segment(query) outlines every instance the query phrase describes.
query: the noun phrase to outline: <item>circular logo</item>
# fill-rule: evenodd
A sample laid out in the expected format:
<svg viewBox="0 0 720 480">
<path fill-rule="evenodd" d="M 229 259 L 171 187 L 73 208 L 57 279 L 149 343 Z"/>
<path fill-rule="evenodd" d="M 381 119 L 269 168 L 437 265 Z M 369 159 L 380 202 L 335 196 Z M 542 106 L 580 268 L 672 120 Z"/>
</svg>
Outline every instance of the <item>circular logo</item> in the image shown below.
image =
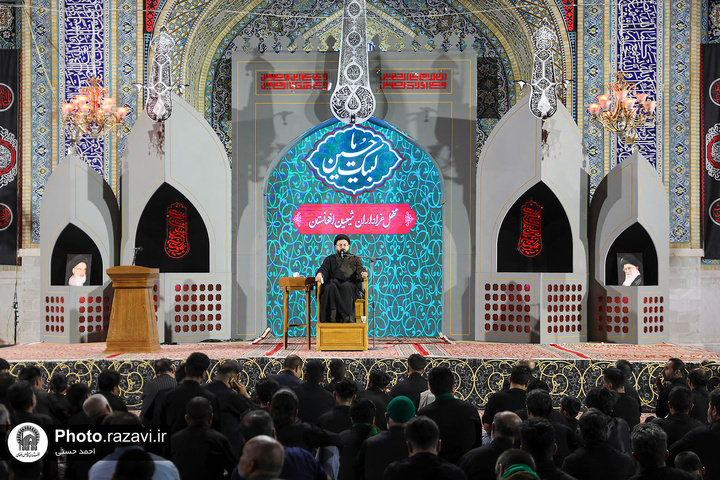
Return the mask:
<svg viewBox="0 0 720 480">
<path fill-rule="evenodd" d="M 712 222 L 719 226 L 720 226 L 720 198 L 719 198 L 712 202 L 708 210 L 708 215 Z"/>
<path fill-rule="evenodd" d="M 0 231 L 7 229 L 12 223 L 13 217 L 12 210 L 5 204 L 0 203 Z"/>
<path fill-rule="evenodd" d="M 7 110 L 13 105 L 14 101 L 14 95 L 12 90 L 7 84 L 0 83 L 0 112 Z"/>
<path fill-rule="evenodd" d="M 31 463 L 40 460 L 47 451 L 48 447 L 48 438 L 46 433 L 39 425 L 29 422 L 25 422 L 14 427 L 10 432 L 7 438 L 8 448 L 11 455 L 20 462 Z"/>
</svg>

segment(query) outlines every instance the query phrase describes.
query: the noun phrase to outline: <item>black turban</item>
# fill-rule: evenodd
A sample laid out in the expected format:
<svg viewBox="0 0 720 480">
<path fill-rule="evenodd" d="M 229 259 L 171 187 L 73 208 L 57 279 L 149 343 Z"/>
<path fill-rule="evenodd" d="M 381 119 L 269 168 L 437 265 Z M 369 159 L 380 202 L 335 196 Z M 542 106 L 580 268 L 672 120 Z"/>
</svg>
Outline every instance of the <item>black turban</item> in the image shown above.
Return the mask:
<svg viewBox="0 0 720 480">
<path fill-rule="evenodd" d="M 351 243 L 350 240 L 350 239 L 347 235 L 343 234 L 340 234 L 336 236 L 333 243 L 336 244 L 340 241 L 343 240 L 345 240 L 349 243 L 347 244 Z"/>
</svg>

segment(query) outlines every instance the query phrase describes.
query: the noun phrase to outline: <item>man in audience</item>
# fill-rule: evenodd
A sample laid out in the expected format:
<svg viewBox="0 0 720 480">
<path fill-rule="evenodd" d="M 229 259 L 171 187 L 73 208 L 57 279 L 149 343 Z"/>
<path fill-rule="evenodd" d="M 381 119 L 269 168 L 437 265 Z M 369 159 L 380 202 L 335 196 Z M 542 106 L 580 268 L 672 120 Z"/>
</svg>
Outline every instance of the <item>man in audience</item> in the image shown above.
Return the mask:
<svg viewBox="0 0 720 480">
<path fill-rule="evenodd" d="M 589 408 L 594 408 L 599 410 L 607 416 L 609 430 L 608 433 L 608 441 L 611 446 L 621 452 L 630 455 L 632 450 L 630 438 L 630 431 L 625 419 L 612 417 L 612 412 L 616 399 L 616 393 L 602 387 L 594 387 L 587 392 L 585 404 Z"/>
<path fill-rule="evenodd" d="M 252 401 L 244 385 L 238 382 L 236 378 L 240 372 L 240 368 L 237 362 L 230 360 L 224 362 L 216 368 L 215 380 L 204 387 L 216 396 L 222 419 L 221 426 L 221 431 L 229 440 L 234 454 L 238 455 L 242 446 L 242 438 L 239 427 L 239 422 L 245 412 L 257 408 L 256 404 Z"/>
<path fill-rule="evenodd" d="M 531 455 L 523 450 L 517 449 L 509 449 L 502 453 L 495 463 L 495 472 L 497 480 L 533 480 L 539 478 L 535 470 L 535 464 Z"/>
<path fill-rule="evenodd" d="M 280 476 L 284 480 L 328 480 L 327 474 L 315 457 L 303 448 L 293 447 L 283 447 L 284 453 L 284 459 Z M 244 443 L 258 436 L 262 435 L 275 438 L 275 431 L 272 418 L 268 412 L 260 409 L 248 412 L 243 418 L 240 426 Z M 231 475 L 231 480 L 241 480 L 239 472 L 239 466 L 236 466 Z"/>
<path fill-rule="evenodd" d="M 667 439 L 666 435 L 660 427 L 651 422 L 637 425 L 633 430 L 631 434 L 632 448 L 632 454 L 637 463 L 637 473 L 631 480 L 687 480 L 695 478 L 687 472 L 666 466 L 665 461 L 668 455 L 667 446 Z"/>
<path fill-rule="evenodd" d="M 430 418 L 423 416 L 418 416 L 409 421 L 405 427 L 405 437 L 408 449 L 408 458 L 393 462 L 384 470 L 383 480 L 463 480 L 467 477 L 459 467 L 439 457 L 438 453 L 441 449 L 440 432 L 436 423 Z"/>
<path fill-rule="evenodd" d="M 720 456 L 718 453 L 718 445 L 720 445 L 720 389 L 716 389 L 709 393 L 709 398 L 708 419 L 711 424 L 691 431 L 670 447 L 670 465 L 674 460 L 675 456 L 679 453 L 685 451 L 690 451 L 694 452 L 698 455 L 706 469 L 706 477 L 710 479 L 720 479 Z"/>
<path fill-rule="evenodd" d="M 261 378 L 255 386 L 255 400 L 262 410 L 269 412 L 270 404 L 273 396 L 276 391 L 280 389 L 280 385 L 276 381 L 269 378 Z"/>
<path fill-rule="evenodd" d="M 655 419 L 653 423 L 661 427 L 667 436 L 667 440 L 669 447 L 691 430 L 704 425 L 689 415 L 689 411 L 693 408 L 691 391 L 686 387 L 674 387 L 670 393 L 669 398 L 669 409 L 670 413 L 667 417 Z"/>
<path fill-rule="evenodd" d="M 36 401 L 34 412 L 37 413 L 47 415 L 54 421 L 56 420 L 53 418 L 49 408 L 49 403 L 47 399 L 48 393 L 44 391 L 43 386 L 44 384 L 40 368 L 32 364 L 21 369 L 18 376 L 18 380 L 24 380 L 28 382 L 34 390 Z"/>
<path fill-rule="evenodd" d="M 608 417 L 598 409 L 588 408 L 579 419 L 578 424 L 583 445 L 577 450 L 566 458 L 561 469 L 579 480 L 627 480 L 635 474 L 635 466 L 630 456 L 621 453 L 608 444 Z"/>
<path fill-rule="evenodd" d="M 280 388 L 273 396 L 271 403 L 270 410 L 273 420 L 278 441 L 284 446 L 299 447 L 311 451 L 319 447 L 330 446 L 341 446 L 341 440 L 339 435 L 327 431 L 297 419 L 298 409 L 298 398 L 294 391 L 288 388 Z"/>
<path fill-rule="evenodd" d="M 7 391 L 12 384 L 16 382 L 16 377 L 7 371 L 0 373 L 0 403 L 8 407 L 9 403 L 7 399 Z"/>
<path fill-rule="evenodd" d="M 683 361 L 677 358 L 670 358 L 665 364 L 661 374 L 656 379 L 656 383 L 659 393 L 657 404 L 655 412 L 657 418 L 663 418 L 669 414 L 669 408 L 668 404 L 670 391 L 677 386 L 686 386 L 685 373 L 685 366 Z"/>
<path fill-rule="evenodd" d="M 465 473 L 469 480 L 493 480 L 495 477 L 495 463 L 502 453 L 511 448 L 519 436 L 521 421 L 517 415 L 509 411 L 502 411 L 494 414 L 491 430 L 492 443 L 481 446 L 471 450 L 462 457 L 458 464 Z"/>
<path fill-rule="evenodd" d="M 686 451 L 678 454 L 675 458 L 675 463 L 674 461 L 675 468 L 688 472 L 696 476 L 697 480 L 703 480 L 705 473 L 705 468 L 703 467 L 699 457 L 694 452 Z"/>
<path fill-rule="evenodd" d="M 83 410 L 83 403 L 90 397 L 91 392 L 88 386 L 81 382 L 75 382 L 68 387 L 66 395 L 69 406 L 69 417 L 67 421 L 68 425 L 88 424 L 91 423 L 89 419 Z"/>
<path fill-rule="evenodd" d="M 342 359 L 332 359 L 329 366 L 329 370 L 331 381 L 323 385 L 323 386 L 328 392 L 332 393 L 335 391 L 335 387 L 338 382 L 344 379 L 347 371 L 346 365 Z"/>
<path fill-rule="evenodd" d="M 350 417 L 350 406 L 356 397 L 358 389 L 357 384 L 353 381 L 349 379 L 343 379 L 334 385 L 333 396 L 336 406 L 331 410 L 321 415 L 318 424 L 321 428 L 334 433 L 339 433 L 352 427 L 352 423 Z"/>
<path fill-rule="evenodd" d="M 293 389 L 298 397 L 299 405 L 298 417 L 304 422 L 309 423 L 316 426 L 321 415 L 332 410 L 335 404 L 332 394 L 323 388 L 322 383 L 324 379 L 324 364 L 319 360 L 309 360 L 305 364 L 304 382 L 294 387 Z"/>
<path fill-rule="evenodd" d="M 550 392 L 550 387 L 546 382 L 538 378 L 531 377 L 530 381 L 528 383 L 526 393 L 526 398 L 529 393 L 537 389 L 543 390 L 549 394 Z M 563 425 L 567 425 L 565 416 L 561 413 L 553 408 L 547 418 L 553 423 L 557 423 Z M 524 421 L 528 418 L 527 412 L 527 408 L 523 407 L 522 409 L 514 412 Z"/>
<path fill-rule="evenodd" d="M 510 375 L 510 388 L 493 393 L 489 398 L 482 419 L 483 426 L 486 432 L 490 435 L 494 416 L 497 412 L 506 411 L 514 412 L 525 408 L 525 401 L 527 385 L 532 377 L 530 368 L 525 363 L 519 364 L 512 368 Z"/>
<path fill-rule="evenodd" d="M 386 415 L 387 430 L 367 439 L 361 446 L 357 464 L 358 480 L 375 480 L 381 478 L 386 467 L 394 461 L 401 460 L 408 457 L 408 449 L 404 435 L 405 426 L 416 414 L 415 406 L 409 398 L 404 396 L 399 396 L 391 400 L 387 407 Z"/>
<path fill-rule="evenodd" d="M 544 418 L 548 420 L 554 429 L 554 443 L 558 445 L 553 454 L 556 467 L 561 466 L 564 459 L 577 448 L 577 439 L 575 433 L 569 429 L 566 424 L 549 420 L 550 415 L 553 410 L 552 399 L 549 393 L 543 389 L 535 389 L 528 393 L 526 400 L 528 419 L 535 418 Z M 537 464 L 538 459 L 537 456 L 535 459 Z"/>
<path fill-rule="evenodd" d="M 424 357 L 418 354 L 411 354 L 408 359 L 407 368 L 407 372 L 408 378 L 397 382 L 390 392 L 390 397 L 396 397 L 401 395 L 410 398 L 413 402 L 417 410 L 419 407 L 420 394 L 424 391 L 428 390 L 428 382 L 423 376 L 428 362 Z"/>
<path fill-rule="evenodd" d="M 5 373 L 9 373 L 10 371 L 10 367 L 11 367 L 8 361 L 2 358 L 0 358 L 0 374 Z"/>
<path fill-rule="evenodd" d="M 707 416 L 707 412 L 709 404 L 709 393 L 706 387 L 710 376 L 710 371 L 700 367 L 692 370 L 688 376 L 687 384 L 692 393 L 693 407 L 689 413 L 691 417 L 706 425 L 708 424 Z"/>
<path fill-rule="evenodd" d="M 144 384 L 142 391 L 142 403 L 139 417 L 143 419 L 147 413 L 148 409 L 158 393 L 161 391 L 175 387 L 177 383 L 174 377 L 175 373 L 175 367 L 171 360 L 163 358 L 156 361 L 154 365 L 155 376 L 156 377 Z"/>
<path fill-rule="evenodd" d="M 127 412 L 128 410 L 126 404 L 118 395 L 119 391 L 120 377 L 120 373 L 113 369 L 104 369 L 98 376 L 98 393 L 104 396 L 108 401 L 114 412 Z"/>
<path fill-rule="evenodd" d="M 69 417 L 69 405 L 68 400 L 65 394 L 68 386 L 66 376 L 62 373 L 58 372 L 53 374 L 49 381 L 50 393 L 47 397 L 48 405 L 50 411 L 52 415 L 59 423 L 66 424 Z"/>
<path fill-rule="evenodd" d="M 178 469 L 183 479 L 194 479 L 223 480 L 225 471 L 230 473 L 239 460 L 233 452 L 231 445 L 227 438 L 221 433 L 210 428 L 213 415 L 213 406 L 207 398 L 198 396 L 193 398 L 187 403 L 185 419 L 188 426 L 172 435 L 170 445 L 170 458 Z"/>
<path fill-rule="evenodd" d="M 624 359 L 616 360 L 615 367 L 622 371 L 625 379 L 624 389 L 625 393 L 637 401 L 639 407 L 642 409 L 641 400 L 637 391 L 634 386 L 632 367 L 632 365 L 629 361 Z"/>
<path fill-rule="evenodd" d="M 458 462 L 461 457 L 471 449 L 480 445 L 482 441 L 482 425 L 476 407 L 468 402 L 453 397 L 455 377 L 452 371 L 446 367 L 434 367 L 429 374 L 429 382 L 430 390 L 436 398 L 434 402 L 418 411 L 418 415 L 428 416 L 439 426 L 442 448 L 439 452 L 440 457 L 454 464 Z"/>
<path fill-rule="evenodd" d="M 388 429 L 385 420 L 386 407 L 393 398 L 385 392 L 390 382 L 390 377 L 387 373 L 380 370 L 375 369 L 370 372 L 367 389 L 357 394 L 357 400 L 364 399 L 369 399 L 374 403 L 376 410 L 376 415 L 375 422 L 378 427 L 383 430 Z"/>
<path fill-rule="evenodd" d="M 561 399 L 560 413 L 565 417 L 565 421 L 572 432 L 577 432 L 578 422 L 577 416 L 582 406 L 581 402 L 576 398 L 567 394 Z"/>
<path fill-rule="evenodd" d="M 83 404 L 83 411 L 88 418 L 91 424 L 99 425 L 102 424 L 106 417 L 112 414 L 113 411 L 105 396 L 99 394 L 93 394 L 87 398 Z"/>
<path fill-rule="evenodd" d="M 186 413 L 186 407 L 189 401 L 198 396 L 205 397 L 210 401 L 212 409 L 212 428 L 221 432 L 221 415 L 219 405 L 215 395 L 200 385 L 207 376 L 207 369 L 210 364 L 210 360 L 206 354 L 194 351 L 188 358 L 185 364 L 185 377 L 177 386 L 167 392 L 163 399 L 160 411 L 162 425 L 169 427 L 171 435 L 186 427 L 187 423 L 185 419 Z"/>
<path fill-rule="evenodd" d="M 89 473 L 89 480 L 111 480 L 119 458 L 126 452 L 133 450 L 143 450 L 143 445 L 138 442 L 127 442 L 116 445 L 114 451 L 103 458 L 92 466 Z M 155 480 L 163 480 L 180 479 L 180 475 L 174 464 L 170 461 L 158 455 L 150 454 L 150 459 L 154 464 L 154 473 L 152 477 Z M 137 432 L 141 431 L 141 423 L 138 417 L 132 413 L 124 412 L 120 412 L 109 415 L 104 423 L 106 425 L 118 425 L 135 427 Z"/>
<path fill-rule="evenodd" d="M 134 449 L 124 453 L 117 459 L 115 469 L 112 475 L 112 480 L 149 480 L 157 478 L 165 478 L 163 477 L 155 477 L 156 467 L 155 463 L 150 455 L 141 449 Z"/>
<path fill-rule="evenodd" d="M 244 480 L 256 479 L 269 480 L 277 479 L 282 469 L 284 456 L 283 451 L 283 446 L 278 442 L 272 438 L 264 435 L 261 435 L 253 438 L 245 444 L 239 466 L 239 472 Z"/>
<path fill-rule="evenodd" d="M 621 369 L 610 367 L 604 370 L 603 381 L 604 387 L 617 393 L 617 399 L 611 416 L 624 419 L 627 423 L 630 429 L 640 422 L 641 410 L 637 401 L 625 393 L 625 378 Z"/>
<path fill-rule="evenodd" d="M 340 465 L 337 480 L 351 480 L 355 479 L 357 470 L 357 462 L 361 446 L 365 440 L 370 438 L 378 433 L 378 429 L 374 425 L 375 413 L 376 415 L 375 406 L 371 400 L 365 399 L 358 399 L 350 406 L 350 414 L 353 427 L 340 433 L 341 440 L 340 457 Z"/>
<path fill-rule="evenodd" d="M 289 355 L 284 359 L 283 368 L 279 373 L 268 376 L 282 386 L 292 388 L 301 384 L 302 382 L 302 377 L 303 361 L 298 355 Z"/>
<path fill-rule="evenodd" d="M 555 432 L 554 427 L 547 418 L 541 417 L 532 417 L 522 423 L 520 427 L 521 448 L 531 454 L 535 461 L 536 467 L 535 472 L 544 480 L 571 480 L 575 478 L 563 472 L 556 467 L 553 457 L 557 449 L 555 438 Z"/>
</svg>

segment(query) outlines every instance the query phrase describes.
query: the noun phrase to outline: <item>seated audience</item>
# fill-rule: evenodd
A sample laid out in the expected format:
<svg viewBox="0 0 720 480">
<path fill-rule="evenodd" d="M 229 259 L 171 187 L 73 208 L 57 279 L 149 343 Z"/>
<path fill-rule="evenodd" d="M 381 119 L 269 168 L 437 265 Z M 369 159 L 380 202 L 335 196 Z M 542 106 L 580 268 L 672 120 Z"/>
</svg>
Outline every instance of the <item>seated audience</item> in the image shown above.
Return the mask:
<svg viewBox="0 0 720 480">
<path fill-rule="evenodd" d="M 91 424 L 101 425 L 106 417 L 114 412 L 113 411 L 106 397 L 100 394 L 93 394 L 86 399 L 83 404 L 83 411 L 89 420 Z"/>
<path fill-rule="evenodd" d="M 612 411 L 614 407 L 616 396 L 614 392 L 602 387 L 594 387 L 588 391 L 585 402 L 587 407 L 599 410 L 607 416 L 609 429 L 608 436 L 608 440 L 611 446 L 621 452 L 629 455 L 631 452 L 630 431 L 629 427 L 624 419 L 612 417 Z"/>
<path fill-rule="evenodd" d="M 691 417 L 706 425 L 708 424 L 707 413 L 709 402 L 709 393 L 707 389 L 708 382 L 711 375 L 711 371 L 700 367 L 692 370 L 688 375 L 687 384 L 692 393 L 693 407 L 689 413 Z"/>
<path fill-rule="evenodd" d="M 494 416 L 497 412 L 504 411 L 509 411 L 514 412 L 525 408 L 525 402 L 527 386 L 532 377 L 530 368 L 525 364 L 519 364 L 511 369 L 510 378 L 509 389 L 500 391 L 492 394 L 489 398 L 483 414 L 482 423 L 486 432 L 490 434 Z"/>
<path fill-rule="evenodd" d="M 705 475 L 705 468 L 703 467 L 699 457 L 694 452 L 686 451 L 678 454 L 675 458 L 675 468 L 688 472 L 696 476 L 697 480 L 702 480 Z"/>
<path fill-rule="evenodd" d="M 110 477 L 114 480 L 154 480 L 158 478 L 167 478 L 155 476 L 156 468 L 156 464 L 148 453 L 136 448 L 125 452 L 117 459 L 114 471 Z"/>
<path fill-rule="evenodd" d="M 415 406 L 409 398 L 404 396 L 399 396 L 391 400 L 387 407 L 385 415 L 388 429 L 368 438 L 361 446 L 357 464 L 358 480 L 373 480 L 381 478 L 386 467 L 394 461 L 403 459 L 408 457 L 408 450 L 404 435 L 404 427 L 416 414 Z M 340 382 L 337 387 L 340 388 Z"/>
<path fill-rule="evenodd" d="M 7 371 L 0 373 L 0 403 L 8 407 L 9 403 L 7 399 L 7 391 L 12 384 L 16 382 L 16 377 Z"/>
<path fill-rule="evenodd" d="M 239 463 L 239 471 L 243 479 L 249 480 L 254 479 L 271 480 L 278 479 L 282 468 L 284 456 L 282 445 L 271 437 L 261 435 L 253 438 L 245 444 L 242 456 Z"/>
<path fill-rule="evenodd" d="M 239 428 L 239 422 L 244 414 L 248 411 L 258 407 L 251 399 L 244 385 L 238 382 L 236 378 L 240 372 L 240 368 L 237 362 L 230 360 L 224 362 L 216 368 L 215 380 L 204 387 L 216 396 L 222 419 L 221 424 L 221 432 L 227 437 L 231 444 L 233 453 L 238 456 L 242 445 L 242 439 Z"/>
<path fill-rule="evenodd" d="M 174 377 L 175 373 L 175 367 L 171 360 L 166 358 L 158 359 L 154 364 L 155 378 L 145 383 L 142 390 L 142 403 L 139 416 L 142 420 L 146 415 L 150 406 L 153 402 L 159 392 L 176 386 L 177 382 Z"/>
<path fill-rule="evenodd" d="M 624 419 L 627 423 L 630 429 L 640 422 L 641 411 L 638 402 L 633 398 L 625 393 L 624 387 L 625 383 L 625 378 L 621 369 L 610 367 L 604 370 L 603 381 L 603 386 L 608 389 L 616 393 L 616 401 L 611 416 Z"/>
<path fill-rule="evenodd" d="M 91 422 L 83 410 L 83 403 L 91 396 L 91 391 L 88 386 L 81 382 L 77 382 L 70 385 L 67 390 L 66 397 L 68 401 L 69 409 L 69 416 L 67 421 L 67 425 L 90 424 Z"/>
<path fill-rule="evenodd" d="M 667 466 L 665 462 L 668 454 L 667 447 L 667 437 L 663 430 L 652 422 L 637 425 L 633 430 L 631 434 L 632 448 L 632 454 L 637 463 L 637 474 L 631 478 L 635 480 L 682 480 L 695 478 L 690 473 Z"/>
<path fill-rule="evenodd" d="M 491 480 L 495 478 L 495 463 L 502 453 L 512 448 L 519 436 L 521 421 L 517 415 L 509 411 L 502 411 L 494 414 L 491 429 L 492 442 L 469 451 L 461 458 L 458 464 L 469 480 Z"/>
<path fill-rule="evenodd" d="M 720 478 L 720 455 L 718 455 L 718 445 L 720 445 L 720 389 L 716 389 L 709 393 L 709 401 L 708 418 L 710 425 L 693 430 L 689 432 L 678 441 L 670 447 L 669 462 L 672 466 L 676 455 L 684 451 L 692 451 L 698 455 L 706 470 L 706 478 L 715 479 Z"/>
<path fill-rule="evenodd" d="M 544 480 L 571 480 L 575 478 L 557 468 L 553 458 L 557 449 L 555 429 L 548 419 L 543 417 L 532 417 L 522 423 L 520 427 L 521 449 L 531 454 L 535 462 L 536 467 L 535 472 Z"/>
<path fill-rule="evenodd" d="M 170 443 L 170 458 L 179 470 L 182 479 L 197 479 L 220 480 L 225 477 L 225 472 L 230 473 L 238 462 L 238 458 L 233 452 L 231 444 L 223 434 L 211 428 L 213 413 L 212 403 L 205 397 L 199 396 L 193 398 L 187 403 L 185 419 L 187 426 L 172 435 Z"/>
<path fill-rule="evenodd" d="M 639 407 L 642 410 L 641 400 L 637 391 L 634 386 L 634 377 L 632 369 L 632 364 L 628 361 L 624 359 L 616 360 L 615 367 L 622 371 L 625 379 L 624 389 L 625 393 L 637 401 Z"/>
<path fill-rule="evenodd" d="M 560 413 L 563 415 L 568 426 L 573 432 L 577 432 L 578 422 L 577 416 L 582 406 L 581 402 L 577 398 L 567 395 L 561 399 Z"/>
<path fill-rule="evenodd" d="M 427 416 L 435 422 L 439 429 L 442 442 L 442 448 L 439 452 L 440 457 L 454 464 L 468 451 L 480 445 L 482 441 L 482 424 L 476 407 L 468 402 L 454 398 L 455 380 L 453 372 L 448 367 L 434 367 L 429 374 L 429 385 L 431 391 L 437 399 L 432 403 L 418 411 L 418 415 Z"/>
<path fill-rule="evenodd" d="M 527 386 L 526 395 L 537 389 L 543 390 L 550 394 L 550 386 L 544 381 L 537 378 L 531 378 Z M 555 409 L 552 409 L 548 417 L 551 422 L 554 423 L 567 425 L 565 416 Z M 521 409 L 514 412 L 524 421 L 528 418 L 526 407 Z"/>
<path fill-rule="evenodd" d="M 664 430 L 667 436 L 667 440 L 669 447 L 690 431 L 696 428 L 704 426 L 688 414 L 693 407 L 691 391 L 686 387 L 674 387 L 670 393 L 669 398 L 669 408 L 670 414 L 664 418 L 657 418 L 653 422 Z"/>
<path fill-rule="evenodd" d="M 333 393 L 338 382 L 344 379 L 347 372 L 347 369 L 344 360 L 340 359 L 332 359 L 329 365 L 330 381 L 322 386 L 329 392 Z"/>
<path fill-rule="evenodd" d="M 261 378 L 255 386 L 255 400 L 260 407 L 260 408 L 269 412 L 270 405 L 272 397 L 276 391 L 280 389 L 280 385 L 276 381 L 269 378 Z"/>
<path fill-rule="evenodd" d="M 550 415 L 553 411 L 552 399 L 549 393 L 543 389 L 535 389 L 528 393 L 526 400 L 527 406 L 527 413 L 528 419 L 535 418 L 543 418 L 548 419 L 554 430 L 554 443 L 558 446 L 553 453 L 554 462 L 556 467 L 560 467 L 565 458 L 577 448 L 577 439 L 576 435 L 566 424 L 550 420 Z M 535 458 L 537 464 L 538 458 Z"/>
<path fill-rule="evenodd" d="M 273 420 L 277 439 L 285 447 L 299 447 L 311 451 L 319 447 L 330 446 L 340 446 L 341 442 L 340 436 L 320 428 L 301 421 L 297 419 L 298 407 L 298 398 L 293 390 L 286 388 L 280 388 L 273 396 L 271 403 L 270 410 Z"/>
<path fill-rule="evenodd" d="M 66 376 L 62 373 L 58 372 L 53 374 L 49 381 L 50 393 L 47 397 L 48 405 L 51 414 L 60 424 L 66 424 L 69 417 L 69 403 L 66 394 L 68 386 Z"/>
<path fill-rule="evenodd" d="M 662 374 L 656 377 L 656 386 L 659 393 L 655 413 L 657 418 L 663 418 L 669 414 L 669 409 L 668 404 L 670 391 L 677 386 L 686 386 L 685 373 L 685 365 L 683 361 L 678 358 L 670 358 L 663 367 Z"/>
<path fill-rule="evenodd" d="M 428 390 L 428 382 L 423 376 L 428 362 L 421 354 L 411 354 L 408 359 L 407 366 L 407 378 L 397 382 L 390 391 L 390 397 L 405 396 L 412 400 L 417 411 L 419 408 L 420 394 L 424 391 Z"/>
<path fill-rule="evenodd" d="M 408 458 L 393 462 L 384 470 L 383 480 L 462 480 L 466 479 L 465 475 L 459 467 L 439 457 L 438 453 L 441 449 L 440 431 L 437 424 L 430 418 L 423 416 L 417 416 L 408 422 L 404 428 L 408 451 Z"/>
<path fill-rule="evenodd" d="M 303 448 L 293 447 L 283 447 L 284 453 L 284 458 L 281 471 L 279 476 L 284 480 L 327 480 L 327 474 L 315 457 Z M 268 412 L 260 409 L 248 412 L 243 418 L 240 426 L 244 444 L 258 436 L 266 436 L 275 438 L 275 431 L 272 418 Z M 231 480 L 241 480 L 239 472 L 239 466 L 236 466 L 231 475 Z"/>
<path fill-rule="evenodd" d="M 357 394 L 357 400 L 366 399 L 370 400 L 374 403 L 376 411 L 375 423 L 381 430 L 386 430 L 387 426 L 385 422 L 385 416 L 387 405 L 394 398 L 387 394 L 386 391 L 391 379 L 387 373 L 380 370 L 372 370 L 369 375 L 368 385 L 366 390 L 362 391 Z"/>
<path fill-rule="evenodd" d="M 352 427 L 352 423 L 350 417 L 350 405 L 355 399 L 357 394 L 358 388 L 356 383 L 349 379 L 343 379 L 334 385 L 333 396 L 335 403 L 335 407 L 331 410 L 321 415 L 318 422 L 319 427 L 334 433 L 339 433 Z"/>
<path fill-rule="evenodd" d="M 32 387 L 34 391 L 36 399 L 36 404 L 34 408 L 35 413 L 46 415 L 50 417 L 55 423 L 55 420 L 52 416 L 47 398 L 49 394 L 43 390 L 44 383 L 40 368 L 34 365 L 22 367 L 18 375 L 18 380 L 23 380 L 28 382 Z"/>
<path fill-rule="evenodd" d="M 268 377 L 269 378 L 276 381 L 281 386 L 292 388 L 302 383 L 303 363 L 302 359 L 296 355 L 289 355 L 284 359 L 283 368 L 281 371 Z"/>
<path fill-rule="evenodd" d="M 495 467 L 496 478 L 499 480 L 525 480 L 538 479 L 539 477 L 535 471 L 535 464 L 531 455 L 523 450 L 517 449 L 509 449 L 501 454 L 496 462 Z"/>
<path fill-rule="evenodd" d="M 376 412 L 374 403 L 367 399 L 358 399 L 350 406 L 350 414 L 352 423 L 352 427 L 340 433 L 341 440 L 340 453 L 340 462 L 337 480 L 351 480 L 355 478 L 357 470 L 357 461 L 361 446 L 364 441 L 374 436 L 378 433 L 378 428 L 374 425 L 374 421 Z"/>
<path fill-rule="evenodd" d="M 127 407 L 124 401 L 118 396 L 120 381 L 120 373 L 113 369 L 104 369 L 98 376 L 98 393 L 104 396 L 108 401 L 114 412 L 128 412 Z"/>
<path fill-rule="evenodd" d="M 611 446 L 608 441 L 608 419 L 605 414 L 594 408 L 590 408 L 583 413 L 578 422 L 582 446 L 566 457 L 561 469 L 579 480 L 604 480 L 608 479 L 625 480 L 633 476 L 635 472 L 635 466 L 631 457 L 620 452 Z"/>
<path fill-rule="evenodd" d="M 324 364 L 319 360 L 309 360 L 305 364 L 304 382 L 292 388 L 298 397 L 299 405 L 298 417 L 301 421 L 309 423 L 312 425 L 317 425 L 321 415 L 331 410 L 335 405 L 335 401 L 331 393 L 324 389 L 322 385 L 324 378 Z"/>
</svg>

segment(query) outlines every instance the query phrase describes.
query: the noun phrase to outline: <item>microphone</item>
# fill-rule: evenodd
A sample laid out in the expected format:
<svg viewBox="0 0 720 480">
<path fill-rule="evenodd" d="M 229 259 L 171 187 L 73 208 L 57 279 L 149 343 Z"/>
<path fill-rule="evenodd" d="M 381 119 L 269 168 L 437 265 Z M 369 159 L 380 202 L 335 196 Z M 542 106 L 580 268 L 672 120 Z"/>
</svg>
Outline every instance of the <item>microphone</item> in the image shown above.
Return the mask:
<svg viewBox="0 0 720 480">
<path fill-rule="evenodd" d="M 341 249 L 339 253 L 340 253 L 341 260 L 342 259 L 344 259 L 345 255 L 345 250 L 343 249 Z"/>
<path fill-rule="evenodd" d="M 133 249 L 133 254 L 132 265 L 134 266 L 136 263 L 136 259 L 138 252 L 142 252 L 143 251 L 143 247 L 142 246 L 138 246 Z"/>
</svg>

